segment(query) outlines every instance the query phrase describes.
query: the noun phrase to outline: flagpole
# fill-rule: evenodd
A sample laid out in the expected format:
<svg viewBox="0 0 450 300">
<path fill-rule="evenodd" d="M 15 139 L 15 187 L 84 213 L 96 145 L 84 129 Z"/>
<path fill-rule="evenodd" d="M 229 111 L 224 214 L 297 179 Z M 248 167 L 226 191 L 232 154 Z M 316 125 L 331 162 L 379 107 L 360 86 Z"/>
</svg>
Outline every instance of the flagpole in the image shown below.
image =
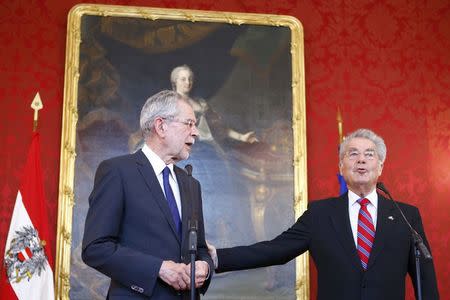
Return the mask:
<svg viewBox="0 0 450 300">
<path fill-rule="evenodd" d="M 39 92 L 37 92 L 31 104 L 31 107 L 34 111 L 33 130 L 34 133 L 37 129 L 38 121 L 38 114 L 39 110 L 43 108 L 43 104 L 39 94 Z"/>
<path fill-rule="evenodd" d="M 340 108 L 340 106 L 338 106 L 337 111 L 337 122 L 339 138 L 339 144 L 342 143 L 343 139 L 343 120 Z"/>
<path fill-rule="evenodd" d="M 344 139 L 343 130 L 343 120 L 340 108 L 340 106 L 338 106 L 337 111 L 337 122 L 339 138 L 338 142 L 338 153 L 340 150 L 340 146 Z M 345 180 L 342 175 L 338 172 L 337 176 L 339 184 L 339 195 L 341 195 L 347 192 L 347 186 Z"/>
</svg>

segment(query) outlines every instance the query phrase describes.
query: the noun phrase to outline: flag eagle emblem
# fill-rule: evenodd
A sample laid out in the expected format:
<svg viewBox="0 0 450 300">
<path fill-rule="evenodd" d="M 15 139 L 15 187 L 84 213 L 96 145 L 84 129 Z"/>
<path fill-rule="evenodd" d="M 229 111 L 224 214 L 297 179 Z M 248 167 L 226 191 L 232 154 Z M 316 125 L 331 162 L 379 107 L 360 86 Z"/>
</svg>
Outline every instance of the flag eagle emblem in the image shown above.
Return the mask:
<svg viewBox="0 0 450 300">
<path fill-rule="evenodd" d="M 40 240 L 37 231 L 31 226 L 25 226 L 15 232 L 15 235 L 11 241 L 10 247 L 6 252 L 5 259 L 5 263 L 7 270 L 7 275 L 11 283 L 12 282 L 19 282 L 25 279 L 30 280 L 36 273 L 39 277 L 44 269 L 47 258 L 44 251 L 45 242 Z"/>
</svg>

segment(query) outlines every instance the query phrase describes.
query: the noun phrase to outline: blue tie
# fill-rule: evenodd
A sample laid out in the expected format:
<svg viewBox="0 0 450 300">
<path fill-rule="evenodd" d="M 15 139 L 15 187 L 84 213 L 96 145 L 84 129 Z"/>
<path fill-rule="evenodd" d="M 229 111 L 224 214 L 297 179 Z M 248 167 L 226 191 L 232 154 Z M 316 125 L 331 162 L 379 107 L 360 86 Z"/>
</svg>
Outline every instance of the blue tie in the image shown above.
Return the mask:
<svg viewBox="0 0 450 300">
<path fill-rule="evenodd" d="M 179 236 L 181 239 L 181 221 L 180 217 L 175 198 L 173 192 L 169 183 L 169 177 L 170 171 L 168 167 L 163 168 L 163 182 L 164 190 L 173 219 Z"/>
</svg>

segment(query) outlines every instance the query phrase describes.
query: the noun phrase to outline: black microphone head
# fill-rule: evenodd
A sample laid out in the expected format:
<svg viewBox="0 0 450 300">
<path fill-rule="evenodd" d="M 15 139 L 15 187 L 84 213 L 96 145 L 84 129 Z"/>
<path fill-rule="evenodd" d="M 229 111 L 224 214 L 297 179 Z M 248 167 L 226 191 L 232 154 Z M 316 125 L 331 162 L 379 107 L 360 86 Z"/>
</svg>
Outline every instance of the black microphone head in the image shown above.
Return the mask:
<svg viewBox="0 0 450 300">
<path fill-rule="evenodd" d="M 376 184 L 376 188 L 384 192 L 385 192 L 385 187 L 383 183 L 381 182 L 377 182 Z"/>
<path fill-rule="evenodd" d="M 389 192 L 388 191 L 382 182 L 377 182 L 376 187 L 376 188 L 380 190 L 386 194 L 389 195 Z"/>
<path fill-rule="evenodd" d="M 191 176 L 192 176 L 192 172 L 193 168 L 191 164 L 187 164 L 185 167 L 185 169 L 188 175 Z"/>
</svg>

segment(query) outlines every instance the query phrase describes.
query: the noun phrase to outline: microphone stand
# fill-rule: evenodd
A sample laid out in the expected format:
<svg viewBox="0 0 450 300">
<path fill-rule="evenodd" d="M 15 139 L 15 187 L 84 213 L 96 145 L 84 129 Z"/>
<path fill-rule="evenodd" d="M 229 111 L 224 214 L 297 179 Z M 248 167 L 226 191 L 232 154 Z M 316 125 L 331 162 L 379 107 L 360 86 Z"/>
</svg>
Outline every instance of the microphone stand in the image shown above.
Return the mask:
<svg viewBox="0 0 450 300">
<path fill-rule="evenodd" d="M 190 256 L 190 265 L 191 263 L 190 272 L 190 299 L 195 300 L 196 298 L 195 277 L 195 273 L 196 269 L 195 264 L 197 252 L 197 230 L 198 226 L 196 218 L 196 214 L 192 192 L 193 190 L 191 180 L 190 182 L 189 191 L 189 195 L 192 207 L 192 215 L 191 219 L 188 224 L 189 230 L 188 241 L 188 245 Z M 192 178 L 192 166 L 189 164 L 185 166 L 188 176 Z"/>
<path fill-rule="evenodd" d="M 424 243 L 422 238 L 418 232 L 413 228 L 405 216 L 403 212 L 391 195 L 382 182 L 378 182 L 376 186 L 378 189 L 388 196 L 391 201 L 393 202 L 400 213 L 403 219 L 408 226 L 414 241 L 415 264 L 416 270 L 417 294 L 417 299 L 422 300 L 421 274 L 420 263 L 420 258 L 422 254 L 425 259 L 431 260 L 432 256 Z"/>
<path fill-rule="evenodd" d="M 191 295 L 190 299 L 195 300 L 196 298 L 195 277 L 195 264 L 197 252 L 197 222 L 195 219 L 194 221 L 190 221 L 189 228 L 190 226 L 189 235 L 189 250 L 190 256 L 191 270 L 190 287 L 191 291 Z"/>
</svg>

